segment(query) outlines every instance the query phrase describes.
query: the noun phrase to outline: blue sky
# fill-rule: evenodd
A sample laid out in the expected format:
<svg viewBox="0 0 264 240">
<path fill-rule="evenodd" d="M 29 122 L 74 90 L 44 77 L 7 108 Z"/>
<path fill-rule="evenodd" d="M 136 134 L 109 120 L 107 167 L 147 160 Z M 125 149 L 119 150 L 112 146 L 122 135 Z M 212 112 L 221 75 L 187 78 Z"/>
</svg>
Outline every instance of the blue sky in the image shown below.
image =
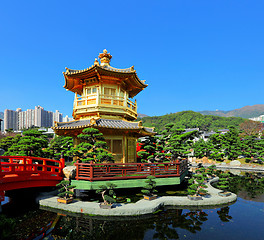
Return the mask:
<svg viewBox="0 0 264 240">
<path fill-rule="evenodd" d="M 57 109 L 65 115 L 71 115 L 72 111 L 74 94 L 65 90 L 63 72 L 66 67 L 74 69 L 83 69 L 91 66 L 98 55 L 106 48 L 113 56 L 111 63 L 112 67 L 125 68 L 134 65 L 140 79 L 145 80 L 149 86 L 135 97 L 138 103 L 138 112 L 153 116 L 187 110 L 230 110 L 248 105 L 263 104 L 264 70 L 264 1 L 225 0 L 191 1 L 185 0 L 159 1 L 155 0 L 127 1 L 47 1 L 1 1 L 0 10 L 0 77 L 1 81 L 0 92 L 0 111 L 21 107 L 23 111 L 32 108 L 36 105 L 41 105 L 47 110 L 53 111 Z"/>
</svg>

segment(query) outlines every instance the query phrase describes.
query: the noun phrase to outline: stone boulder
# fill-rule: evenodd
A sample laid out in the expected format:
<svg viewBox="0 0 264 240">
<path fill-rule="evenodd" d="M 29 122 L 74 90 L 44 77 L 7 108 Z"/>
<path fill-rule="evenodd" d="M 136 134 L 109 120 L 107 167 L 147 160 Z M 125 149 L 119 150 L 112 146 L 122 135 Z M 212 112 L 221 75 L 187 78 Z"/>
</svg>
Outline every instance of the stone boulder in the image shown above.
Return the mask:
<svg viewBox="0 0 264 240">
<path fill-rule="evenodd" d="M 241 166 L 241 162 L 237 160 L 234 160 L 230 162 L 230 166 L 239 166 L 237 167 Z"/>
<path fill-rule="evenodd" d="M 63 172 L 66 178 L 69 179 L 74 179 L 76 176 L 76 166 L 68 166 L 64 168 L 63 167 Z"/>
</svg>

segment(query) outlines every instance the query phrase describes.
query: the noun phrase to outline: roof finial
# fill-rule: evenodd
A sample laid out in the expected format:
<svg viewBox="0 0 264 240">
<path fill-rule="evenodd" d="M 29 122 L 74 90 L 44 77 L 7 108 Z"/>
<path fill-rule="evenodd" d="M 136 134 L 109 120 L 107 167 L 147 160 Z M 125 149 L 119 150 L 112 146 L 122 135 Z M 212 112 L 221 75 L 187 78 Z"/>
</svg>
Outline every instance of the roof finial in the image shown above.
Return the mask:
<svg viewBox="0 0 264 240">
<path fill-rule="evenodd" d="M 112 57 L 110 54 L 111 53 L 108 53 L 106 49 L 104 49 L 102 54 L 101 52 L 98 57 L 100 58 L 101 62 L 102 63 L 99 65 L 104 66 L 107 65 L 105 66 L 110 66 L 110 61 Z"/>
<path fill-rule="evenodd" d="M 99 63 L 97 59 L 98 58 L 95 58 L 94 65 L 99 65 Z"/>
</svg>

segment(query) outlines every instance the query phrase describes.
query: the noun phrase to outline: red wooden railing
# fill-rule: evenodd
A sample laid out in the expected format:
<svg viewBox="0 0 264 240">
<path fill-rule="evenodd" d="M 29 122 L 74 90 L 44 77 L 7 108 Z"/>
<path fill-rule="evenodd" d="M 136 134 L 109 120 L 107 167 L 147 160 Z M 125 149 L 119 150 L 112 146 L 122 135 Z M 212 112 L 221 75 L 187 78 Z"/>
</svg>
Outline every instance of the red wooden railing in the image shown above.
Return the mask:
<svg viewBox="0 0 264 240">
<path fill-rule="evenodd" d="M 136 179 L 145 178 L 150 175 L 152 175 L 158 178 L 161 177 L 180 177 L 182 173 L 184 173 L 188 168 L 188 160 L 182 160 L 180 161 L 174 161 L 167 163 L 109 163 L 105 164 L 85 163 L 75 163 L 76 167 L 76 179 L 79 180 L 97 181 L 104 180 L 113 180 L 132 179 Z"/>
<path fill-rule="evenodd" d="M 13 190 L 15 189 L 33 187 L 50 186 L 54 186 L 63 179 L 63 169 L 65 165 L 64 159 L 56 160 L 36 157 L 22 156 L 0 156 L 0 195 L 4 196 L 3 195 L 3 191 Z"/>
</svg>

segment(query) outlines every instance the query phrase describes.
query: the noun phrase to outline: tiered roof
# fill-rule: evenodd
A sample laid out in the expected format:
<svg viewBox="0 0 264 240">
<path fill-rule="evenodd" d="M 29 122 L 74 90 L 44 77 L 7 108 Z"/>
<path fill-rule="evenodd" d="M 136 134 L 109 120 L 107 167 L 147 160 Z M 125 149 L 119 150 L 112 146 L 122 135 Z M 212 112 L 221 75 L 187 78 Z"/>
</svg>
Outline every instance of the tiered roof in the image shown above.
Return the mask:
<svg viewBox="0 0 264 240">
<path fill-rule="evenodd" d="M 140 131 L 142 135 L 155 135 L 154 128 L 144 127 L 142 126 L 142 122 L 131 122 L 124 120 L 101 119 L 88 119 L 86 120 L 80 120 L 69 122 L 56 122 L 54 128 L 53 126 L 53 130 L 55 131 L 55 133 L 61 130 L 80 129 L 82 129 L 88 127 L 104 128 L 116 130 L 131 130 Z"/>
<path fill-rule="evenodd" d="M 83 84 L 91 83 L 96 82 L 111 81 L 116 84 L 121 84 L 124 88 L 129 94 L 129 97 L 133 97 L 141 91 L 148 86 L 144 80 L 140 80 L 137 75 L 135 69 L 134 71 L 134 66 L 124 69 L 120 69 L 111 67 L 109 63 L 112 56 L 104 49 L 104 53 L 100 54 L 99 56 L 101 59 L 101 65 L 96 59 L 93 66 L 86 69 L 80 70 L 75 70 L 66 68 L 66 72 L 63 72 L 65 79 L 65 83 L 64 88 L 73 92 L 77 92 L 80 96 L 83 88 Z"/>
</svg>

